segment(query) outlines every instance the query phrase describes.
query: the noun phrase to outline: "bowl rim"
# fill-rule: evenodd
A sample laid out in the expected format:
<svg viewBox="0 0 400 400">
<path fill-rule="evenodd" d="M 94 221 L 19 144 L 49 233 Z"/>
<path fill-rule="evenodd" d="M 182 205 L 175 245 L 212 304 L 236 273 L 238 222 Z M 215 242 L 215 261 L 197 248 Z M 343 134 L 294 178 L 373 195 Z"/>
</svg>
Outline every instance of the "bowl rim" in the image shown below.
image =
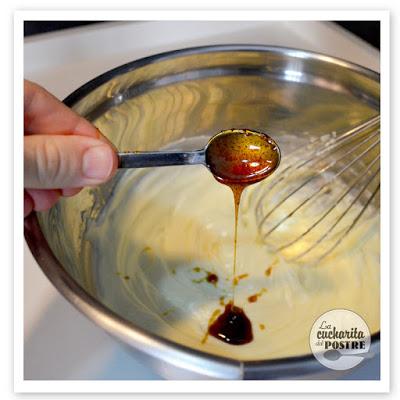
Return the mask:
<svg viewBox="0 0 400 400">
<path fill-rule="evenodd" d="M 24 233 L 26 241 L 33 255 L 43 272 L 60 293 L 74 306 L 87 317 L 119 340 L 132 346 L 154 357 L 181 368 L 187 369 L 198 373 L 225 379 L 240 379 L 247 376 L 258 375 L 259 371 L 266 372 L 275 370 L 277 367 L 283 371 L 308 364 L 310 372 L 314 372 L 322 368 L 311 352 L 303 355 L 266 360 L 243 361 L 232 358 L 220 356 L 180 344 L 145 330 L 117 314 L 101 303 L 81 287 L 63 267 L 50 248 L 41 230 L 36 213 L 34 212 L 24 219 Z M 71 107 L 89 93 L 114 77 L 144 66 L 169 59 L 184 56 L 214 52 L 251 51 L 279 53 L 294 57 L 318 60 L 330 63 L 354 71 L 375 81 L 380 82 L 380 74 L 362 66 L 328 55 L 310 51 L 285 47 L 247 44 L 222 44 L 218 45 L 192 47 L 164 52 L 129 62 L 107 71 L 79 87 L 63 100 L 64 104 Z M 371 346 L 376 345 L 380 342 L 380 330 L 371 336 Z"/>
<path fill-rule="evenodd" d="M 312 59 L 334 64 L 359 73 L 380 83 L 380 74 L 370 69 L 340 58 L 321 53 L 311 51 L 279 46 L 247 44 L 217 44 L 215 45 L 191 47 L 163 52 L 123 64 L 107 71 L 90 80 L 75 90 L 63 100 L 67 106 L 71 107 L 89 93 L 106 82 L 112 77 L 126 73 L 138 68 L 154 63 L 179 57 L 197 54 L 203 54 L 213 52 L 228 52 L 232 51 L 251 52 L 282 53 L 288 56 L 306 59 Z"/>
</svg>

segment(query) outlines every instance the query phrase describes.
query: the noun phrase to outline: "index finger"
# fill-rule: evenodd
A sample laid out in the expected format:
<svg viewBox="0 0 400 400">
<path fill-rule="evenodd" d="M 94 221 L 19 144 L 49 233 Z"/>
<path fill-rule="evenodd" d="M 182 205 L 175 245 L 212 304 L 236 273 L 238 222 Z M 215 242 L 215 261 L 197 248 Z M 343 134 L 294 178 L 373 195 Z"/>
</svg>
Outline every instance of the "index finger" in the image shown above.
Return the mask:
<svg viewBox="0 0 400 400">
<path fill-rule="evenodd" d="M 71 135 L 76 135 L 87 136 L 99 139 L 102 136 L 94 125 L 73 111 L 45 89 L 35 83 L 25 80 L 24 83 L 24 134 L 30 135 L 32 134 Z"/>
</svg>

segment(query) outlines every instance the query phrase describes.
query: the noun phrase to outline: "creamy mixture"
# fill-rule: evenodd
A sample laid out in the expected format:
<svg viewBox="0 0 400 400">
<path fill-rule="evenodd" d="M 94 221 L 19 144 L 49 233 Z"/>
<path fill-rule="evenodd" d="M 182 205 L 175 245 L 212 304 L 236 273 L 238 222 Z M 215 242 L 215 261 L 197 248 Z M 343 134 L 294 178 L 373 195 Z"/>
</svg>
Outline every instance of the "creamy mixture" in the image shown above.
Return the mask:
<svg viewBox="0 0 400 400">
<path fill-rule="evenodd" d="M 257 225 L 256 202 L 260 192 L 268 190 L 268 179 L 244 190 L 239 213 L 235 303 L 244 309 L 252 323 L 254 339 L 251 343 L 240 346 L 228 345 L 206 334 L 210 317 L 223 311 L 225 303 L 230 299 L 232 282 L 234 218 L 233 196 L 229 188 L 217 182 L 204 166 L 183 166 L 125 171 L 114 190 L 113 196 L 97 219 L 91 222 L 86 232 L 86 238 L 91 244 L 93 265 L 98 295 L 108 306 L 144 327 L 173 340 L 212 353 L 244 360 L 267 359 L 310 353 L 308 339 L 311 326 L 320 315 L 333 308 L 345 308 L 362 315 L 372 333 L 379 331 L 380 310 L 379 297 L 380 284 L 379 267 L 379 213 L 362 221 L 340 246 L 340 252 L 325 259 L 317 267 L 287 261 L 286 256 L 263 242 Z M 335 212 L 343 211 L 345 202 Z"/>
</svg>

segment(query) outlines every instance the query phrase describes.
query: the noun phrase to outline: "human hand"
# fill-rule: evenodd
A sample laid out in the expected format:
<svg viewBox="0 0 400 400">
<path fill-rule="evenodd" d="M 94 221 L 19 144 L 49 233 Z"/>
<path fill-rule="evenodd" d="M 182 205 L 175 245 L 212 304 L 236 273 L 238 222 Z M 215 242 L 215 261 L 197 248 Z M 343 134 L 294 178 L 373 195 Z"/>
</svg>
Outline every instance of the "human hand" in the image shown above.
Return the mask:
<svg viewBox="0 0 400 400">
<path fill-rule="evenodd" d="M 60 196 L 71 196 L 77 194 L 84 186 L 93 186 L 104 182 L 114 175 L 118 163 L 116 153 L 111 144 L 92 124 L 77 114 L 40 86 L 32 82 L 25 80 L 24 87 L 24 213 L 26 217 L 32 210 L 39 211 L 47 210 L 56 203 Z"/>
</svg>

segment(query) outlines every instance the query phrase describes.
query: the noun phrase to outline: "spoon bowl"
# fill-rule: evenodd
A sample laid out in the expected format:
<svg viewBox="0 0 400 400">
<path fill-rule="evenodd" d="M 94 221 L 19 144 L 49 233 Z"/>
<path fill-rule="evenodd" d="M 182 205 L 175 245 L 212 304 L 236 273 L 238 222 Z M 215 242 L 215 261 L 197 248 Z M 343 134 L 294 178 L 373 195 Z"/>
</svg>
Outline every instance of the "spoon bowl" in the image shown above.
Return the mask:
<svg viewBox="0 0 400 400">
<path fill-rule="evenodd" d="M 324 358 L 330 361 L 335 361 L 343 357 L 353 356 L 358 357 L 368 358 L 371 356 L 369 352 L 357 353 L 343 353 L 340 351 L 336 349 L 330 349 L 323 353 Z"/>
<path fill-rule="evenodd" d="M 204 149 L 184 152 L 180 151 L 136 152 L 118 152 L 119 168 L 136 168 L 179 165 L 190 165 L 201 164 L 205 165 L 219 182 L 226 184 L 250 184 L 258 182 L 271 174 L 279 166 L 281 155 L 280 150 L 276 142 L 267 134 L 246 129 L 231 129 L 222 131 L 211 138 Z"/>
</svg>

